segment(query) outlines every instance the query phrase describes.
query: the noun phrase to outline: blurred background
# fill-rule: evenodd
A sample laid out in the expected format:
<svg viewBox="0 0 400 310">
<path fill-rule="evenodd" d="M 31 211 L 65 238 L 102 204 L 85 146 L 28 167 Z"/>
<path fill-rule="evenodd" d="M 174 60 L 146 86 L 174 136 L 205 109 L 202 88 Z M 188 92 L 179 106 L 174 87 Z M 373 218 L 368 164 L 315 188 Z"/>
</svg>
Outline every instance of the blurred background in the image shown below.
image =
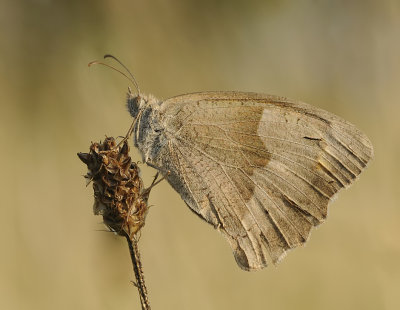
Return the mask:
<svg viewBox="0 0 400 310">
<path fill-rule="evenodd" d="M 375 160 L 350 190 L 342 192 L 331 206 L 327 222 L 314 231 L 307 245 L 290 253 L 280 265 L 249 273 L 239 269 L 224 238 L 194 215 L 166 182 L 156 187 L 150 198 L 151 209 L 139 241 L 152 309 L 400 309 L 400 203 L 399 193 L 400 121 L 400 4 L 399 0 L 329 1 L 315 0 L 293 1 L 246 1 L 100 0 L 96 1 L 2 0 L 0 4 L 0 116 L 1 160 L 0 309 L 139 309 L 138 293 L 130 281 L 134 279 L 127 246 L 124 240 L 104 231 L 100 218 L 92 214 L 92 187 L 85 188 L 85 167 L 75 154 L 87 150 L 91 141 L 124 134 L 132 121 L 124 105 L 129 81 L 116 73 L 99 66 L 88 68 L 87 63 L 109 53 L 118 56 L 134 73 L 144 93 L 151 93 L 161 99 L 184 93 L 207 90 L 238 90 L 262 92 L 298 99 L 335 113 L 352 122 L 369 136 L 375 148 Z M 155 171 L 143 166 L 142 172 L 146 185 L 150 183 Z M 132 151 L 134 159 L 139 160 L 138 152 Z"/>
</svg>

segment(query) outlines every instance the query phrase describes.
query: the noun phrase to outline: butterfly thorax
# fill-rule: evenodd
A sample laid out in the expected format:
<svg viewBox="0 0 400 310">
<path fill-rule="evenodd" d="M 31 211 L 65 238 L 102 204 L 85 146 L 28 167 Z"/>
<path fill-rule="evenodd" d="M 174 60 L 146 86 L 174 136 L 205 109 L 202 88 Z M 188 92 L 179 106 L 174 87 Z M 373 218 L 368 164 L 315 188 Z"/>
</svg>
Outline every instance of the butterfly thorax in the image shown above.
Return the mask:
<svg viewBox="0 0 400 310">
<path fill-rule="evenodd" d="M 161 125 L 161 120 L 158 107 L 160 103 L 158 99 L 151 95 L 147 96 L 143 95 L 134 96 L 128 92 L 127 107 L 132 117 L 136 120 L 133 133 L 134 143 L 142 155 L 142 160 L 148 164 L 154 166 L 155 162 L 155 158 L 157 158 L 162 147 L 166 142 L 163 129 Z"/>
</svg>

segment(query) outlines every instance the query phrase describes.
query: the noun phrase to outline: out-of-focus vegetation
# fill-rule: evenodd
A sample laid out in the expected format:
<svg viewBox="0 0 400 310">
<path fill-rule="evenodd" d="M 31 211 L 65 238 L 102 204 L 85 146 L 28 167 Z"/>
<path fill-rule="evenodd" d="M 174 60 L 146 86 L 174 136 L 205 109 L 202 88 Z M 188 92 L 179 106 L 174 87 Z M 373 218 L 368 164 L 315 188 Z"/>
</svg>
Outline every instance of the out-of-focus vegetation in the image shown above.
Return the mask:
<svg viewBox="0 0 400 310">
<path fill-rule="evenodd" d="M 400 3 L 396 0 L 374 1 L 99 1 L 3 0 L 0 4 L 0 68 L 1 202 L 0 309 L 132 309 L 138 306 L 136 289 L 128 282 L 133 279 L 127 246 L 123 240 L 104 230 L 100 218 L 92 215 L 92 190 L 84 186 L 85 167 L 76 156 L 77 151 L 87 151 L 90 143 L 104 138 L 104 134 L 116 136 L 124 134 L 131 123 L 124 104 L 128 81 L 115 73 L 100 67 L 87 68 L 87 63 L 110 52 L 121 58 L 134 73 L 143 91 L 164 98 L 183 93 L 205 90 L 240 90 L 264 92 L 298 99 L 331 111 L 354 123 L 370 137 L 375 147 L 376 159 L 351 189 L 342 193 L 331 207 L 327 222 L 315 231 L 306 247 L 293 252 L 276 268 L 272 266 L 260 272 L 246 273 L 238 268 L 223 237 L 191 213 L 179 197 L 166 182 L 154 189 L 150 198 L 151 207 L 140 243 L 144 268 L 153 309 L 399 309 L 400 267 L 400 201 L 399 196 L 400 114 Z M 148 185 L 156 171 L 149 168 L 141 168 Z"/>
</svg>

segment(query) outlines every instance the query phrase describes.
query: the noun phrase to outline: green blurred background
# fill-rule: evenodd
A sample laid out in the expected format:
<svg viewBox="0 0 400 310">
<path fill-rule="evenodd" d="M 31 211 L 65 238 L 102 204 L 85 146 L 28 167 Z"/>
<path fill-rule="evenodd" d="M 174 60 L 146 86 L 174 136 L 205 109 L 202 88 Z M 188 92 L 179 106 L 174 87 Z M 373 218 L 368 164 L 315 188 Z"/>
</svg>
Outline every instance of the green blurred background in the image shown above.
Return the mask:
<svg viewBox="0 0 400 310">
<path fill-rule="evenodd" d="M 328 221 L 316 230 L 305 247 L 295 250 L 277 267 L 270 266 L 263 271 L 248 273 L 239 269 L 224 238 L 192 214 L 166 181 L 153 191 L 149 201 L 152 205 L 140 243 L 144 268 L 153 309 L 400 309 L 400 205 L 399 192 L 400 122 L 400 4 L 398 0 L 374 1 L 210 1 L 126 1 L 101 1 L 1 0 L 0 15 L 1 189 L 0 309 L 139 309 L 138 295 L 130 281 L 134 278 L 125 241 L 105 231 L 100 219 L 92 214 L 92 188 L 86 188 L 82 175 L 87 171 L 75 153 L 88 150 L 89 142 L 125 133 L 131 121 L 124 105 L 128 81 L 112 71 L 101 67 L 86 67 L 89 61 L 102 58 L 105 53 L 114 53 L 132 70 L 145 93 L 152 93 L 161 99 L 188 92 L 207 90 L 239 90 L 263 92 L 295 98 L 333 112 L 354 123 L 368 135 L 374 144 L 376 158 L 360 179 L 331 206 Z M 149 168 L 141 168 L 148 185 L 155 172 Z"/>
</svg>

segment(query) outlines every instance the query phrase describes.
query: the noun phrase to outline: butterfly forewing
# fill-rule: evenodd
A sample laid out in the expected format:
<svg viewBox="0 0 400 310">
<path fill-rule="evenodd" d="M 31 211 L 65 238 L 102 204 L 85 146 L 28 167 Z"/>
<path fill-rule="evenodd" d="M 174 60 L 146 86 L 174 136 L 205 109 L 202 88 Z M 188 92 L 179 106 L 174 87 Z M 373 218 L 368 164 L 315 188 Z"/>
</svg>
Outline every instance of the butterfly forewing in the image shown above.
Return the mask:
<svg viewBox="0 0 400 310">
<path fill-rule="evenodd" d="M 327 205 L 336 192 L 352 183 L 373 156 L 372 146 L 367 137 L 351 124 L 332 114 L 304 103 L 297 103 L 285 98 L 252 93 L 234 92 L 206 92 L 179 96 L 163 101 L 159 107 L 159 114 L 166 141 L 158 155 L 153 161 L 153 165 L 169 170 L 168 180 L 194 212 L 218 229 L 227 237 L 239 266 L 246 270 L 259 269 L 267 265 L 268 255 L 274 264 L 281 259 L 287 251 L 305 242 L 309 235 L 311 228 L 323 222 L 327 214 Z"/>
</svg>

